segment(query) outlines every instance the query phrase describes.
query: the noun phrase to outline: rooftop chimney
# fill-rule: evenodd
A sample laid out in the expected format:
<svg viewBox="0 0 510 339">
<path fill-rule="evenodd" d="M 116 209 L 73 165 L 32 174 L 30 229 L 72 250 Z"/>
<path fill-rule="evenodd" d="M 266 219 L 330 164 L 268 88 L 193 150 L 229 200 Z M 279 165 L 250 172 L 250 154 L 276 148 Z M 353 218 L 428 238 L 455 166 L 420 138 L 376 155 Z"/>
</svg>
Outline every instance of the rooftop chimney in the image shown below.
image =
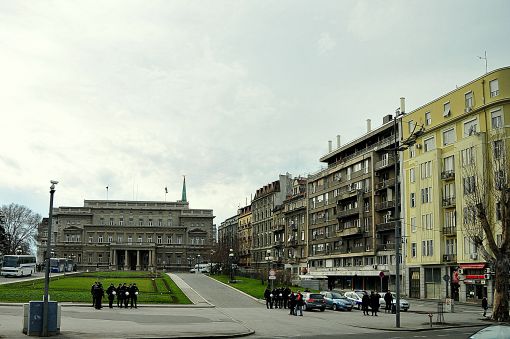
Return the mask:
<svg viewBox="0 0 510 339">
<path fill-rule="evenodd" d="M 405 99 L 406 98 L 402 97 L 400 99 L 400 114 L 405 114 Z"/>
<path fill-rule="evenodd" d="M 366 122 L 367 129 L 367 133 L 371 132 L 371 119 L 367 119 Z"/>
<path fill-rule="evenodd" d="M 330 141 L 332 140 L 328 141 L 328 151 L 329 153 L 332 152 L 332 141 Z"/>
<path fill-rule="evenodd" d="M 341 144 L 341 142 L 340 135 L 337 135 L 337 148 L 340 148 Z"/>
</svg>

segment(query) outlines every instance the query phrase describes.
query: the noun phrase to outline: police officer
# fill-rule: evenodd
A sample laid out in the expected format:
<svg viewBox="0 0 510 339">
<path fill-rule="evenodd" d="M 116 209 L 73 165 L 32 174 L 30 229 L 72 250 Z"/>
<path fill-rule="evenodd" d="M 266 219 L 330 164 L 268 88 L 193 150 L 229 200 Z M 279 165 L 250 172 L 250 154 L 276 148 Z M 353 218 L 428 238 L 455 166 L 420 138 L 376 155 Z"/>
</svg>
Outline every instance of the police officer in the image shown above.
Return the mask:
<svg viewBox="0 0 510 339">
<path fill-rule="evenodd" d="M 118 294 L 118 298 L 120 302 L 120 307 L 121 309 L 124 305 L 126 297 L 126 291 L 127 287 L 125 282 L 119 289 L 120 290 Z"/>
<path fill-rule="evenodd" d="M 104 296 L 104 290 L 101 283 L 98 283 L 94 288 L 95 307 L 97 309 L 101 309 L 102 307 L 102 299 Z"/>
<path fill-rule="evenodd" d="M 109 308 L 113 308 L 113 301 L 115 297 L 116 291 L 113 283 L 112 282 L 106 291 L 106 292 L 108 296 L 109 304 Z"/>
<path fill-rule="evenodd" d="M 124 304 L 124 307 L 127 308 L 128 308 L 128 306 L 130 298 L 130 294 L 131 284 L 130 285 L 125 287 Z M 124 285 L 125 286 L 125 282 Z"/>
<path fill-rule="evenodd" d="M 130 291 L 131 303 L 130 308 L 133 308 L 133 304 L 135 309 L 136 307 L 137 309 L 137 298 L 139 291 L 138 286 L 137 288 L 136 283 L 133 283 L 131 286 Z"/>
<path fill-rule="evenodd" d="M 122 307 L 122 296 L 121 292 L 122 284 L 119 283 L 119 284 L 115 291 L 116 292 L 117 302 L 117 307 Z"/>
<path fill-rule="evenodd" d="M 95 287 L 96 287 L 98 283 L 97 281 L 91 286 L 91 290 L 90 290 L 92 298 L 92 307 L 95 307 L 96 305 L 95 295 L 94 290 L 95 292 Z"/>
<path fill-rule="evenodd" d="M 273 307 L 272 302 L 272 295 L 270 290 L 269 287 L 266 287 L 266 289 L 264 293 L 264 298 L 266 301 L 266 308 L 268 309 Z"/>
</svg>

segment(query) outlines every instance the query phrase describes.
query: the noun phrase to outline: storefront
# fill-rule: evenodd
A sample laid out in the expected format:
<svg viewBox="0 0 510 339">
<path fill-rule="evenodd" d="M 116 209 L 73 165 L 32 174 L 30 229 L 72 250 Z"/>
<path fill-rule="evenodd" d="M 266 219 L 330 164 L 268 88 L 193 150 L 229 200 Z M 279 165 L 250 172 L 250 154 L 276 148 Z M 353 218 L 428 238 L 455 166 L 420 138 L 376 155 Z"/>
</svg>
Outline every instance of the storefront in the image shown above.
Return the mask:
<svg viewBox="0 0 510 339">
<path fill-rule="evenodd" d="M 488 293 L 488 289 L 490 280 L 490 275 L 486 275 L 486 263 L 467 263 L 465 264 L 460 264 L 458 271 L 459 278 L 461 282 L 460 287 L 460 301 L 475 302 L 481 302 L 481 299 L 486 296 L 491 301 L 492 297 L 492 293 Z"/>
</svg>

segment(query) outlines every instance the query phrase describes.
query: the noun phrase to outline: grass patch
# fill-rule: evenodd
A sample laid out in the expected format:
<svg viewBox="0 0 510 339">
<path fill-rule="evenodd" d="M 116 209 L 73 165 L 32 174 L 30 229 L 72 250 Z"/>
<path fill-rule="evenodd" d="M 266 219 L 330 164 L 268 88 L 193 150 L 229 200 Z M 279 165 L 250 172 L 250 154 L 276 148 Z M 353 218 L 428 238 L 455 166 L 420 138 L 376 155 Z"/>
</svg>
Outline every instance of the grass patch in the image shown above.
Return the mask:
<svg viewBox="0 0 510 339">
<path fill-rule="evenodd" d="M 146 272 L 112 271 L 114 272 L 94 272 L 55 277 L 50 278 L 49 293 L 51 300 L 56 300 L 62 302 L 80 302 L 91 303 L 92 301 L 90 290 L 95 281 L 101 282 L 105 290 L 112 282 L 116 287 L 120 283 L 136 283 L 140 291 L 138 298 L 138 303 L 157 304 L 191 304 L 191 302 L 170 278 L 169 275 Z M 12 284 L 0 285 L 0 301 L 5 302 L 27 302 L 31 300 L 42 300 L 44 292 L 44 278 L 30 281 L 24 281 Z"/>
</svg>

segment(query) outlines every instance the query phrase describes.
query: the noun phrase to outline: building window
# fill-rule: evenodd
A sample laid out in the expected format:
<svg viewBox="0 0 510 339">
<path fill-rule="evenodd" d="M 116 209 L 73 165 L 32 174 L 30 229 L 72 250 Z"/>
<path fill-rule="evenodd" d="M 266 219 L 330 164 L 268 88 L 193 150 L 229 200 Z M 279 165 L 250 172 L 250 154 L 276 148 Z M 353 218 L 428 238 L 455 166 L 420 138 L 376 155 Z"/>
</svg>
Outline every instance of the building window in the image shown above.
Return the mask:
<svg viewBox="0 0 510 339">
<path fill-rule="evenodd" d="M 162 244 L 162 237 L 163 236 L 159 235 L 157 237 L 157 242 L 158 244 Z"/>
<path fill-rule="evenodd" d="M 123 218 L 119 218 L 119 225 L 122 226 L 124 225 L 124 221 Z"/>
<path fill-rule="evenodd" d="M 444 102 L 443 109 L 443 116 L 446 117 L 450 115 L 451 111 L 450 106 L 450 102 L 446 102 L 445 104 Z"/>
<path fill-rule="evenodd" d="M 410 220 L 411 228 L 411 232 L 416 232 L 417 228 L 416 223 L 416 217 L 411 217 Z"/>
<path fill-rule="evenodd" d="M 167 225 L 170 226 L 172 226 L 172 220 L 170 219 L 167 220 Z"/>
<path fill-rule="evenodd" d="M 491 124 L 493 129 L 501 128 L 503 127 L 502 114 L 501 109 L 497 109 L 499 110 L 493 111 L 491 113 Z"/>
<path fill-rule="evenodd" d="M 469 148 L 462 150 L 461 149 L 462 165 L 465 166 L 476 163 L 475 162 L 475 154 L 474 147 L 469 147 Z"/>
<path fill-rule="evenodd" d="M 163 219 L 159 219 L 158 222 L 158 226 L 161 226 L 159 227 L 163 226 Z"/>
<path fill-rule="evenodd" d="M 489 82 L 490 92 L 490 96 L 491 98 L 499 95 L 499 86 L 498 79 L 496 79 Z"/>
<path fill-rule="evenodd" d="M 177 244 L 182 244 L 182 239 L 183 241 L 182 235 L 178 235 L 177 238 Z"/>
<path fill-rule="evenodd" d="M 477 119 L 473 119 L 464 123 L 464 136 L 470 136 L 478 132 L 478 124 Z"/>
<path fill-rule="evenodd" d="M 455 132 L 453 128 L 445 131 L 443 131 L 443 144 L 444 146 L 452 144 L 455 142 Z"/>
<path fill-rule="evenodd" d="M 414 158 L 416 154 L 415 151 L 415 146 L 413 145 L 411 146 L 409 146 L 409 156 L 410 158 Z"/>
<path fill-rule="evenodd" d="M 109 235 L 108 238 L 108 243 L 112 243 L 113 241 L 113 236 Z"/>
<path fill-rule="evenodd" d="M 432 121 L 431 114 L 431 112 L 426 112 L 425 115 L 425 124 L 427 125 L 431 125 Z"/>
<path fill-rule="evenodd" d="M 473 97 L 473 92 L 471 91 L 465 94 L 465 104 L 466 112 L 470 112 L 468 111 L 474 106 Z"/>
<path fill-rule="evenodd" d="M 420 165 L 421 177 L 423 179 L 431 177 L 431 161 L 426 161 L 428 162 L 425 162 Z"/>
<path fill-rule="evenodd" d="M 427 152 L 435 149 L 435 139 L 436 138 L 432 137 L 425 140 L 424 141 L 424 151 Z"/>
<path fill-rule="evenodd" d="M 132 236 L 128 236 L 128 244 L 132 244 Z"/>
<path fill-rule="evenodd" d="M 412 134 L 414 131 L 416 125 L 414 121 L 412 120 L 411 119 L 408 123 L 409 134 Z"/>
<path fill-rule="evenodd" d="M 453 155 L 443 159 L 443 171 L 449 173 L 453 173 L 454 171 L 454 157 Z"/>
<path fill-rule="evenodd" d="M 91 236 L 88 237 L 88 242 L 91 243 L 93 242 L 93 237 Z"/>
<path fill-rule="evenodd" d="M 426 241 L 422 241 L 422 255 L 425 256 L 433 256 L 433 240 L 424 240 Z"/>
<path fill-rule="evenodd" d="M 138 236 L 138 243 L 142 243 L 143 241 L 143 237 L 142 236 Z"/>
<path fill-rule="evenodd" d="M 139 219 L 139 226 L 143 226 L 143 219 Z"/>
<path fill-rule="evenodd" d="M 167 244 L 171 244 L 172 242 L 172 236 L 167 236 Z"/>
<path fill-rule="evenodd" d="M 148 226 L 153 226 L 153 220 L 151 219 L 149 219 L 148 224 Z"/>
<path fill-rule="evenodd" d="M 103 262 L 102 258 L 103 259 L 102 253 L 99 253 L 98 256 L 98 263 L 102 263 Z"/>
<path fill-rule="evenodd" d="M 123 237 L 122 236 L 118 236 L 117 242 L 120 243 L 124 242 L 123 241 Z"/>
<path fill-rule="evenodd" d="M 101 216 L 100 221 L 100 225 L 105 225 L 104 217 L 103 219 Z"/>
<path fill-rule="evenodd" d="M 501 140 L 497 140 L 493 142 L 493 150 L 494 158 L 498 159 L 502 157 L 503 153 L 503 141 Z"/>
<path fill-rule="evenodd" d="M 464 194 L 470 194 L 475 192 L 476 186 L 476 177 L 474 176 L 471 176 L 463 178 L 463 182 Z"/>
<path fill-rule="evenodd" d="M 427 203 L 431 202 L 431 187 L 427 187 L 422 189 L 421 190 L 422 203 Z"/>
<path fill-rule="evenodd" d="M 411 256 L 414 258 L 418 257 L 417 256 L 417 245 L 416 243 L 412 243 L 411 246 Z"/>
<path fill-rule="evenodd" d="M 148 243 L 152 243 L 152 235 L 150 235 L 147 237 L 147 241 Z"/>
<path fill-rule="evenodd" d="M 98 243 L 103 243 L 103 235 L 99 235 L 98 238 Z"/>
<path fill-rule="evenodd" d="M 415 182 L 415 168 L 411 168 L 409 171 L 410 178 L 410 182 L 413 183 Z"/>
<path fill-rule="evenodd" d="M 415 195 L 414 191 L 413 193 L 410 193 L 410 207 L 413 208 L 416 206 Z"/>
<path fill-rule="evenodd" d="M 109 220 L 109 225 L 112 226 L 114 225 L 114 220 L 115 219 L 111 218 Z"/>
<path fill-rule="evenodd" d="M 433 228 L 433 222 L 432 215 L 433 214 L 430 213 L 422 215 L 422 228 L 426 229 L 427 230 L 432 230 Z"/>
</svg>

